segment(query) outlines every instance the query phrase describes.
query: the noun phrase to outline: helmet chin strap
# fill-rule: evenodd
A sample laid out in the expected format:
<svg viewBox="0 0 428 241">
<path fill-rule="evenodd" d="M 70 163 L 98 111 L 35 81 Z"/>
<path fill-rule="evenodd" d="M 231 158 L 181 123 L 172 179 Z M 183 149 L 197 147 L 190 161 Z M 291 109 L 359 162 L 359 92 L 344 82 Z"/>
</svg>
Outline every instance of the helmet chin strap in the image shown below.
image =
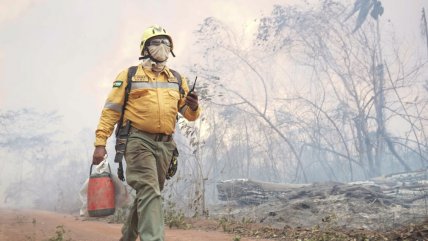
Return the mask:
<svg viewBox="0 0 428 241">
<path fill-rule="evenodd" d="M 166 66 L 166 60 L 162 62 L 156 61 L 155 61 L 147 55 L 140 57 L 140 61 L 142 58 L 142 63 L 144 68 L 150 68 L 153 72 L 158 73 L 162 71 Z"/>
</svg>

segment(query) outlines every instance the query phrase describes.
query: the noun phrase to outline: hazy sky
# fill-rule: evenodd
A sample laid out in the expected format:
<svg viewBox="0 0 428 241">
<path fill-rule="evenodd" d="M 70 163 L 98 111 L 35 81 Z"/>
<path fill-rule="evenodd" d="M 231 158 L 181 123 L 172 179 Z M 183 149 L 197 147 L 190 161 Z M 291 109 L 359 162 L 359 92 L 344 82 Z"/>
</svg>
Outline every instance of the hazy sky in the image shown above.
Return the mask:
<svg viewBox="0 0 428 241">
<path fill-rule="evenodd" d="M 11 109 L 32 107 L 43 110 L 58 110 L 64 117 L 66 130 L 74 132 L 84 127 L 95 128 L 105 99 L 117 74 L 126 67 L 137 63 L 140 37 L 145 28 L 153 24 L 160 24 L 173 36 L 175 45 L 177 58 L 171 60 L 169 65 L 178 68 L 191 64 L 193 46 L 192 33 L 205 17 L 212 16 L 222 20 L 238 29 L 260 17 L 269 14 L 273 4 L 288 4 L 294 1 L 303 5 L 305 1 L 253 0 L 143 0 L 123 0 L 0 0 L 0 109 Z M 389 20 L 397 27 L 397 35 L 405 41 L 420 41 L 419 32 L 419 23 L 422 5 L 428 10 L 428 0 L 384 0 L 385 13 L 382 19 Z"/>
</svg>

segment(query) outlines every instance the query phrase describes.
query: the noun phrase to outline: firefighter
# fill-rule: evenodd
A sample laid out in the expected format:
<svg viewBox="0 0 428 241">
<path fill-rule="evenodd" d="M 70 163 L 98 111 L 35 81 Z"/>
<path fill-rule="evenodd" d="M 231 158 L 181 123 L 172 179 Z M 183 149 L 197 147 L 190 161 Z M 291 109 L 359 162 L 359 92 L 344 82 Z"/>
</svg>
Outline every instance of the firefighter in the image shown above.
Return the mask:
<svg viewBox="0 0 428 241">
<path fill-rule="evenodd" d="M 143 33 L 140 45 L 141 62 L 137 67 L 136 72 L 132 79 L 131 89 L 124 110 L 123 117 L 124 123 L 130 123 L 129 134 L 125 150 L 126 172 L 126 181 L 136 192 L 136 197 L 130 210 L 129 215 L 122 229 L 122 241 L 135 241 L 139 236 L 141 241 L 164 241 L 164 228 L 161 192 L 164 186 L 168 168 L 176 150 L 176 144 L 173 139 L 177 114 L 179 113 L 189 121 L 194 121 L 200 116 L 200 110 L 197 93 L 193 91 L 189 93 L 189 88 L 186 79 L 167 67 L 166 63 L 170 55 L 175 56 L 173 52 L 174 46 L 172 38 L 163 27 L 156 25 L 146 29 Z M 104 106 L 96 132 L 95 148 L 93 156 L 93 164 L 98 164 L 104 159 L 107 153 L 105 148 L 107 140 L 121 116 L 127 82 L 128 69 L 121 72 L 113 83 L 113 87 Z"/>
</svg>

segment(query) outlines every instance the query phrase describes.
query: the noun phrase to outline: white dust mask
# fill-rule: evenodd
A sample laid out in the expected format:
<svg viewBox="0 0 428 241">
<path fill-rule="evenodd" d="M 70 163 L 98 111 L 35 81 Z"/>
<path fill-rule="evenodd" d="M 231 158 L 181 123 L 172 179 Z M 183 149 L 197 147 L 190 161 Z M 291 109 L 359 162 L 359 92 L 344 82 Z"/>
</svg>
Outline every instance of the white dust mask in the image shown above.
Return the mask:
<svg viewBox="0 0 428 241">
<path fill-rule="evenodd" d="M 171 48 L 168 46 L 164 44 L 159 44 L 161 45 L 152 45 L 148 46 L 148 50 L 150 54 L 153 59 L 159 62 L 163 62 L 167 60 L 171 51 Z"/>
</svg>

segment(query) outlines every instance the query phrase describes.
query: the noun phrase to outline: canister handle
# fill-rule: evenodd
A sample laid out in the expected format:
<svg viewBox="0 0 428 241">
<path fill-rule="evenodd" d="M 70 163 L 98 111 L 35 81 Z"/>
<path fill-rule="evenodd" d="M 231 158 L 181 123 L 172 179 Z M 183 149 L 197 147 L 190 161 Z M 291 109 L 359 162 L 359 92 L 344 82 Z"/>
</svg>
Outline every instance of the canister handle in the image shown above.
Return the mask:
<svg viewBox="0 0 428 241">
<path fill-rule="evenodd" d="M 89 178 L 92 174 L 92 168 L 94 165 L 95 164 L 91 164 L 90 169 Z M 107 162 L 109 170 L 109 175 L 111 175 L 111 171 L 110 164 Z"/>
</svg>

